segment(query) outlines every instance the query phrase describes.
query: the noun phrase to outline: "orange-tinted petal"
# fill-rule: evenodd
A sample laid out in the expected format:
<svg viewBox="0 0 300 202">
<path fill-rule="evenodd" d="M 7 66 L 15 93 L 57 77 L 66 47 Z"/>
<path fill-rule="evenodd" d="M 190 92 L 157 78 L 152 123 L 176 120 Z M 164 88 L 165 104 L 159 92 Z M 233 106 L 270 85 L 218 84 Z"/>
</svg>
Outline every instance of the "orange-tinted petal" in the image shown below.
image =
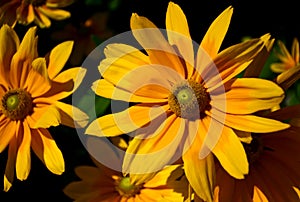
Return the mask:
<svg viewBox="0 0 300 202">
<path fill-rule="evenodd" d="M 93 121 L 87 128 L 85 133 L 88 134 L 98 136 L 116 136 L 127 133 L 131 132 L 147 124 L 152 120 L 157 117 L 163 115 L 170 106 L 166 105 L 159 107 L 154 105 L 146 104 L 138 104 L 133 106 L 132 106 L 125 110 L 120 112 L 103 116 Z"/>
<path fill-rule="evenodd" d="M 224 110 L 222 108 L 225 103 L 226 107 L 226 112 L 232 114 L 248 114 L 253 113 L 260 110 L 270 109 L 275 106 L 281 103 L 284 97 L 284 91 L 277 85 L 274 82 L 257 78 L 238 78 L 230 85 L 230 89 L 225 95 L 211 95 L 212 100 L 211 105 L 212 105 L 220 110 Z"/>
<path fill-rule="evenodd" d="M 210 26 L 203 39 L 200 45 L 208 54 L 211 58 L 214 58 L 217 54 L 218 53 L 222 43 L 224 39 L 230 23 L 231 18 L 233 13 L 233 9 L 232 6 L 230 6 L 224 10 L 213 22 Z M 198 62 L 196 63 L 200 62 L 202 61 L 196 61 Z"/>
<path fill-rule="evenodd" d="M 45 7 L 38 7 L 38 10 L 42 13 L 50 18 L 57 20 L 63 20 L 70 17 L 71 15 L 71 13 L 67 11 L 59 9 L 53 9 Z"/>
<path fill-rule="evenodd" d="M 1 83 L 7 85 L 7 77 L 9 74 L 9 72 L 11 60 L 13 56 L 16 52 L 19 46 L 20 41 L 19 40 L 18 36 L 14 30 L 7 25 L 3 25 L 0 30 L 0 68 L 0 77 Z"/>
<path fill-rule="evenodd" d="M 183 145 L 186 127 L 187 127 L 184 119 L 182 119 L 173 114 L 167 118 L 166 117 L 158 118 L 143 128 L 139 129 L 135 132 L 136 135 L 133 140 L 131 140 L 125 154 L 123 165 L 123 173 L 130 173 L 131 179 L 133 183 L 140 184 L 144 183 L 152 178 L 153 174 L 167 165 L 173 163 L 181 157 L 182 153 L 182 149 L 181 142 Z"/>
<path fill-rule="evenodd" d="M 54 140 L 51 135 L 47 129 L 35 129 L 37 130 L 33 130 L 33 133 L 31 145 L 34 152 L 52 173 L 59 175 L 63 173 L 65 169 L 65 166 L 63 156 L 60 150 L 57 146 Z"/>
<path fill-rule="evenodd" d="M 17 139 L 15 135 L 11 140 L 9 145 L 7 161 L 5 170 L 4 179 L 4 191 L 8 192 L 11 187 L 14 179 L 15 172 L 15 168 L 17 152 Z"/>
<path fill-rule="evenodd" d="M 28 75 L 26 82 L 23 87 L 30 93 L 32 98 L 35 98 L 40 96 L 46 93 L 51 87 L 47 79 L 38 72 L 33 69 L 32 68 Z"/>
<path fill-rule="evenodd" d="M 74 42 L 72 41 L 66 41 L 58 45 L 52 49 L 49 56 L 48 73 L 50 78 L 53 79 L 58 75 L 65 65 L 72 51 L 73 46 Z"/>
<path fill-rule="evenodd" d="M 59 109 L 60 115 L 60 122 L 63 126 L 64 125 L 71 127 L 76 127 L 82 128 L 86 126 L 88 124 L 89 118 L 87 114 L 78 108 L 69 104 L 67 104 L 59 101 L 55 103 L 55 106 Z"/>
<path fill-rule="evenodd" d="M 177 54 L 165 38 L 160 31 L 151 21 L 144 17 L 140 17 L 135 13 L 131 15 L 130 25 L 134 36 L 137 40 L 147 52 L 149 56 L 151 63 L 155 64 L 159 64 L 173 69 L 177 72 L 184 77 L 186 76 L 185 70 L 180 61 Z"/>
<path fill-rule="evenodd" d="M 133 102 L 140 103 L 138 102 L 147 103 L 162 103 L 168 101 L 164 98 L 160 98 L 156 97 L 158 95 L 156 94 L 152 94 L 152 96 L 151 97 L 147 97 L 138 95 L 136 95 L 121 88 L 115 86 L 111 83 L 104 79 L 100 79 L 100 80 L 95 81 L 92 86 L 92 90 L 98 95 L 107 98 L 117 100 L 128 100 L 129 102 Z M 156 88 L 160 86 L 155 86 Z M 159 95 L 160 93 L 157 94 Z"/>
<path fill-rule="evenodd" d="M 30 172 L 31 166 L 31 155 L 30 151 L 31 151 L 30 147 L 31 143 L 31 130 L 28 125 L 27 121 L 22 122 L 24 123 L 18 122 L 18 124 L 22 124 L 17 128 L 19 128 L 17 131 L 17 135 L 18 141 L 21 141 L 20 145 L 17 152 L 16 163 L 16 177 L 20 180 L 26 180 Z"/>
<path fill-rule="evenodd" d="M 28 80 L 28 76 L 33 60 L 38 56 L 37 49 L 37 37 L 35 36 L 36 32 L 36 27 L 32 27 L 28 29 L 28 30 L 23 38 L 23 39 L 16 53 L 13 57 L 11 63 L 11 70 L 10 74 L 11 84 L 16 88 L 23 86 Z"/>
<path fill-rule="evenodd" d="M 179 51 L 182 58 L 186 64 L 187 69 L 188 73 L 187 78 L 190 78 L 194 71 L 194 53 L 192 40 L 190 36 L 188 24 L 185 15 L 181 9 L 178 5 L 172 2 L 169 2 L 167 11 L 166 16 L 166 26 L 168 37 L 168 41 L 169 41 L 171 45 L 176 46 L 176 47 Z"/>
<path fill-rule="evenodd" d="M 1 125 L 0 130 L 0 152 L 1 152 L 6 148 L 10 141 L 13 137 L 15 134 L 16 136 L 16 130 L 17 126 L 15 121 L 11 121 L 6 118 L 3 119 L 5 120 L 1 119 L 0 124 Z M 2 119 L 4 115 L 2 113 L 1 117 Z"/>
</svg>

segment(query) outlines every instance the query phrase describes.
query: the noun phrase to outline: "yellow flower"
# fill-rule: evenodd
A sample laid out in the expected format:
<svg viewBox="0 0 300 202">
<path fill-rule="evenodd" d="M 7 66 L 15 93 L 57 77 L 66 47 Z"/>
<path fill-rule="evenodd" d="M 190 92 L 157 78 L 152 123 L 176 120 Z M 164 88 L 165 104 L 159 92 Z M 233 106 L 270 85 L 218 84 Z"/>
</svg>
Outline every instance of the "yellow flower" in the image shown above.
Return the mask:
<svg viewBox="0 0 300 202">
<path fill-rule="evenodd" d="M 299 153 L 300 138 L 299 133 L 300 128 L 292 127 L 286 130 L 267 134 L 258 134 L 254 136 L 251 144 L 245 144 L 244 146 L 250 163 L 249 168 L 249 174 L 242 180 L 235 179 L 226 173 L 226 172 L 217 162 L 216 171 L 216 185 L 217 183 L 215 201 L 230 202 L 237 202 L 252 201 L 256 202 L 267 201 L 299 201 L 300 199 L 296 191 L 296 190 L 300 188 L 300 176 L 299 172 L 300 168 L 300 156 L 295 154 Z"/>
<path fill-rule="evenodd" d="M 65 98 L 71 94 L 77 87 L 85 73 L 84 69 L 78 68 L 72 68 L 60 73 L 71 52 L 72 48 L 73 42 L 69 41 L 60 44 L 53 49 L 47 58 L 42 57 L 38 57 L 37 44 L 36 27 L 30 28 L 25 35 L 21 43 L 17 35 L 13 29 L 7 25 L 3 25 L 0 30 L 0 96 L 1 100 L 0 109 L 0 153 L 8 146 L 8 158 L 5 171 L 4 180 L 4 190 L 8 191 L 12 184 L 14 177 L 14 171 L 18 180 L 26 180 L 29 174 L 31 166 L 31 149 L 52 173 L 60 174 L 64 171 L 64 160 L 61 152 L 47 128 L 61 124 L 72 127 L 84 127 L 87 123 L 87 116 L 79 109 L 68 104 L 58 101 Z M 72 113 L 76 113 L 78 120 L 73 120 L 74 114 Z"/>
<path fill-rule="evenodd" d="M 72 0 L 3 0 L 0 4 L 0 25 L 7 24 L 11 26 L 14 26 L 16 22 L 22 24 L 27 25 L 33 22 L 37 24 L 40 28 L 46 28 L 51 26 L 51 22 L 49 18 L 56 20 L 62 20 L 70 17 L 70 12 L 58 8 L 67 6 L 74 2 Z"/>
<path fill-rule="evenodd" d="M 63 190 L 67 196 L 77 201 L 88 202 L 94 201 L 101 202 L 136 202 L 151 201 L 155 202 L 162 201 L 183 202 L 187 196 L 188 183 L 184 175 L 182 165 L 171 165 L 167 166 L 162 170 L 158 172 L 149 180 L 135 184 L 130 182 L 130 175 L 125 176 L 117 170 L 121 168 L 122 159 L 117 155 L 111 155 L 109 160 L 120 167 L 115 170 L 105 166 L 97 161 L 96 158 L 91 157 L 91 158 L 96 166 L 79 166 L 75 168 L 75 172 L 81 180 L 69 183 Z M 106 143 L 102 143 L 98 144 L 100 140 L 96 140 L 98 146 L 108 147 Z M 112 154 L 115 152 L 108 152 Z"/>
<path fill-rule="evenodd" d="M 248 163 L 245 151 L 239 138 L 233 129 L 250 132 L 270 132 L 284 129 L 290 126 L 278 121 L 252 115 L 257 111 L 271 108 L 279 104 L 284 97 L 284 93 L 280 87 L 273 82 L 257 78 L 234 78 L 240 73 L 247 68 L 264 47 L 270 36 L 266 35 L 237 44 L 219 52 L 220 47 L 227 31 L 233 11 L 231 6 L 224 10 L 212 23 L 202 41 L 196 53 L 194 53 L 195 45 L 191 39 L 186 18 L 180 7 L 170 1 L 166 16 L 166 24 L 167 40 L 156 26 L 147 18 L 132 14 L 130 23 L 133 35 L 145 50 L 146 54 L 131 46 L 123 44 L 109 44 L 105 50 L 106 59 L 100 62 L 99 70 L 103 78 L 94 83 L 93 88 L 96 94 L 110 99 L 137 103 L 127 109 L 101 117 L 91 123 L 86 130 L 86 134 L 98 136 L 116 136 L 134 131 L 136 135 L 130 143 L 125 156 L 123 170 L 131 174 L 150 172 L 178 159 L 182 156 L 186 176 L 196 193 L 204 200 L 211 201 L 214 184 L 214 163 L 212 153 L 217 157 L 227 172 L 235 178 L 242 179 L 248 172 Z M 133 175 L 132 182 L 139 182 L 139 176 Z M 248 136 L 242 138 L 248 141 L 252 138 Z"/>
<path fill-rule="evenodd" d="M 290 69 L 298 65 L 299 63 L 299 43 L 297 38 L 294 38 L 292 45 L 291 53 L 288 51 L 284 43 L 280 40 L 278 40 L 279 52 L 276 52 L 276 55 L 281 62 L 272 63 L 270 67 L 273 72 L 277 73 L 281 73 Z"/>
</svg>

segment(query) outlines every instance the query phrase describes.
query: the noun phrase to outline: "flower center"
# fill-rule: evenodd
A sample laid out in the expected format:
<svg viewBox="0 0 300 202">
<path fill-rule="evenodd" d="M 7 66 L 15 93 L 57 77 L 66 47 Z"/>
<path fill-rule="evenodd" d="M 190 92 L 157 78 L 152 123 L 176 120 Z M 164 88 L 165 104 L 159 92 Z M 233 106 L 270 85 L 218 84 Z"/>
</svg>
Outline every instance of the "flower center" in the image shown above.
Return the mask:
<svg viewBox="0 0 300 202">
<path fill-rule="evenodd" d="M 242 143 L 244 147 L 248 160 L 250 164 L 255 162 L 257 160 L 264 149 L 263 143 L 261 138 L 254 134 L 252 134 L 252 138 L 253 138 L 250 144 L 244 143 Z"/>
<path fill-rule="evenodd" d="M 31 4 L 36 7 L 44 5 L 46 2 L 46 0 L 25 0 L 25 3 L 30 4 Z"/>
<path fill-rule="evenodd" d="M 116 185 L 117 183 L 116 189 L 122 197 L 123 196 L 129 197 L 133 196 L 138 193 L 141 187 L 142 186 L 137 186 L 133 184 L 131 184 L 130 179 L 130 177 L 122 177 L 118 179 Z"/>
<path fill-rule="evenodd" d="M 1 108 L 2 112 L 4 115 L 12 120 L 19 120 L 23 119 L 32 112 L 33 108 L 32 99 L 29 93 L 22 89 L 16 89 L 12 90 L 9 90 L 2 98 Z"/>
<path fill-rule="evenodd" d="M 168 96 L 168 101 L 170 108 L 177 116 L 188 119 L 196 119 L 200 117 L 204 112 L 205 110 L 209 108 L 209 104 L 210 100 L 209 95 L 206 90 L 201 84 L 196 82 L 192 80 L 186 80 L 184 81 L 179 83 L 173 86 L 172 93 Z"/>
</svg>

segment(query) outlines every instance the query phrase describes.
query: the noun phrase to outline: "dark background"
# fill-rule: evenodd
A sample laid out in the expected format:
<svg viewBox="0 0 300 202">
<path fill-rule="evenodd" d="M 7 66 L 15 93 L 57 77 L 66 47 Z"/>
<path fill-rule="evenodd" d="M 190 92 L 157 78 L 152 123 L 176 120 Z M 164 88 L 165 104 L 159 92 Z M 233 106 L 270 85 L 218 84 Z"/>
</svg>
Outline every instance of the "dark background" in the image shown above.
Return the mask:
<svg viewBox="0 0 300 202">
<path fill-rule="evenodd" d="M 179 4 L 186 16 L 189 24 L 191 36 L 195 42 L 200 42 L 210 24 L 223 10 L 232 5 L 234 9 L 232 20 L 226 37 L 222 46 L 226 47 L 240 42 L 243 36 L 258 37 L 266 33 L 270 33 L 276 39 L 285 40 L 289 47 L 293 38 L 300 36 L 299 8 L 296 4 L 297 1 L 264 1 L 242 0 L 238 1 L 214 0 L 200 1 L 174 0 L 173 2 Z M 23 181 L 15 180 L 11 189 L 8 193 L 0 191 L 0 202 L 15 201 L 20 199 L 31 201 L 72 201 L 61 190 L 69 183 L 78 179 L 74 172 L 74 166 L 88 164 L 93 165 L 77 134 L 75 129 L 61 126 L 49 129 L 57 143 L 63 154 L 65 159 L 66 169 L 62 175 L 58 176 L 51 173 L 33 153 L 31 171 L 27 180 Z M 59 29 L 62 29 L 65 24 L 72 23 L 78 26 L 94 13 L 101 11 L 109 11 L 109 17 L 107 23 L 107 29 L 112 29 L 115 35 L 130 30 L 129 23 L 131 14 L 135 12 L 141 16 L 147 17 L 160 28 L 165 28 L 165 15 L 169 1 L 165 0 L 120 0 L 117 8 L 113 9 L 108 8 L 109 1 L 104 1 L 99 5 L 89 6 L 82 0 L 80 0 L 65 8 L 70 11 L 72 15 L 70 19 L 58 22 L 53 20 L 50 28 L 36 31 L 39 36 L 39 49 L 40 55 L 44 55 L 60 42 L 51 39 L 51 33 Z M 0 154 L 0 176 L 3 176 L 4 172 L 7 155 L 6 150 Z M 16 29 L 21 39 L 28 27 L 22 26 L 17 26 Z M 71 103 L 71 97 L 64 100 Z M 0 183 L 0 188 L 3 189 L 3 183 Z M 66 68 L 71 65 L 67 63 Z"/>
</svg>

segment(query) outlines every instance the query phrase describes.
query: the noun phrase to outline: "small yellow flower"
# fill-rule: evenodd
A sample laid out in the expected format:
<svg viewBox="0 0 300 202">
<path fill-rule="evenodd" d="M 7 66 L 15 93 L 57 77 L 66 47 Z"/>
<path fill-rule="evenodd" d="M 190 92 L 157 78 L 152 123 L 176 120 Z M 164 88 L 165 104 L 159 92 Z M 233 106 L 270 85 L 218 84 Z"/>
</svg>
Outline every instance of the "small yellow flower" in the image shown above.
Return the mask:
<svg viewBox="0 0 300 202">
<path fill-rule="evenodd" d="M 129 144 L 124 160 L 123 171 L 131 173 L 147 172 L 173 161 L 182 156 L 186 176 L 195 192 L 204 200 L 211 202 L 215 179 L 213 154 L 217 157 L 226 171 L 235 178 L 242 179 L 248 172 L 248 161 L 240 139 L 233 129 L 250 132 L 271 132 L 286 129 L 289 125 L 278 121 L 253 115 L 257 111 L 271 108 L 278 105 L 284 99 L 284 93 L 280 87 L 273 82 L 257 78 L 234 78 L 240 73 L 247 68 L 260 53 L 271 38 L 268 34 L 232 46 L 222 51 L 219 50 L 228 28 L 233 11 L 231 6 L 224 10 L 212 23 L 195 53 L 195 47 L 190 36 L 189 29 L 185 15 L 178 5 L 170 1 L 166 15 L 166 29 L 167 39 L 155 25 L 145 17 L 132 14 L 130 23 L 133 35 L 143 48 L 147 54 L 131 46 L 123 44 L 111 44 L 106 47 L 105 52 L 106 58 L 99 64 L 99 70 L 103 78 L 94 83 L 93 89 L 98 95 L 115 100 L 138 103 L 120 112 L 110 114 L 99 118 L 91 123 L 86 130 L 87 134 L 98 136 L 116 136 L 134 131 L 135 136 Z M 135 177 L 133 181 L 138 182 L 139 178 Z M 249 140 L 251 136 L 242 137 Z"/>
<path fill-rule="evenodd" d="M 0 97 L 1 101 L 0 106 L 0 153 L 8 146 L 8 158 L 5 171 L 4 180 L 4 190 L 8 191 L 11 187 L 16 171 L 16 177 L 20 180 L 26 180 L 30 172 L 31 164 L 31 149 L 52 173 L 61 174 L 64 170 L 64 160 L 61 152 L 51 135 L 47 129 L 48 127 L 63 124 L 70 127 L 82 127 L 86 125 L 88 121 L 88 117 L 79 109 L 68 104 L 58 101 L 72 94 L 77 87 L 74 82 L 80 83 L 86 72 L 80 68 L 72 68 L 60 73 L 71 52 L 72 48 L 73 42 L 69 41 L 60 44 L 53 49 L 47 58 L 42 57 L 38 57 L 37 44 L 36 27 L 30 28 L 25 35 L 21 43 L 17 35 L 13 29 L 7 25 L 3 25 L 0 30 Z M 78 120 L 74 120 L 74 113 L 78 114 Z"/>
<path fill-rule="evenodd" d="M 122 159 L 117 155 L 110 155 L 110 160 L 114 165 L 118 165 L 118 168 L 111 169 L 98 162 L 93 156 L 91 158 L 96 166 L 79 166 L 75 168 L 75 172 L 81 180 L 69 183 L 63 190 L 65 194 L 76 201 L 89 202 L 95 201 L 100 202 L 142 202 L 146 201 L 153 202 L 164 202 L 168 201 L 177 202 L 182 202 L 188 199 L 188 182 L 184 175 L 182 164 L 174 165 L 169 165 L 160 171 L 155 173 L 152 178 L 141 182 L 137 184 L 133 182 L 130 175 L 125 175 L 117 170 L 121 169 Z M 98 142 L 102 140 L 94 140 L 93 144 L 106 147 L 107 145 Z M 113 151 L 107 153 L 115 154 Z"/>
<path fill-rule="evenodd" d="M 70 17 L 70 12 L 64 10 L 58 9 L 67 6 L 73 3 L 73 0 L 2 0 L 0 4 L 0 25 L 7 24 L 11 26 L 14 26 L 16 22 L 22 24 L 27 25 L 33 22 L 37 24 L 40 28 L 47 28 L 51 26 L 51 22 L 49 18 L 56 20 L 62 20 Z"/>
<path fill-rule="evenodd" d="M 292 45 L 291 54 L 286 47 L 286 45 L 280 40 L 278 40 L 279 52 L 276 52 L 276 55 L 281 62 L 272 63 L 270 67 L 273 72 L 277 73 L 281 73 L 290 69 L 297 66 L 299 63 L 299 43 L 297 38 L 294 38 Z"/>
</svg>

